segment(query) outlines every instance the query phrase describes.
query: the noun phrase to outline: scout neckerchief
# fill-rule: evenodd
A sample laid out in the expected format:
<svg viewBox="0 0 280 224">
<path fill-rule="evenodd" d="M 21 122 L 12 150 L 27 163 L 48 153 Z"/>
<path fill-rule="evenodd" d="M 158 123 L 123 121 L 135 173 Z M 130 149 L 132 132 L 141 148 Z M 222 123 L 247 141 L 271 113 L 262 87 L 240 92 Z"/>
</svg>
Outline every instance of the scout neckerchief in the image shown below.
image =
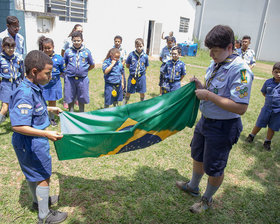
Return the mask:
<svg viewBox="0 0 280 224">
<path fill-rule="evenodd" d="M 237 56 L 238 58 L 238 54 L 235 52 L 232 54 L 224 60 L 224 61 L 220 63 L 216 63 L 215 66 L 214 70 L 213 70 L 209 79 L 207 80 L 206 81 L 206 85 L 205 85 L 208 90 L 209 88 L 211 83 L 215 76 L 216 76 L 217 72 L 222 65 L 225 65 L 231 63 Z"/>
<path fill-rule="evenodd" d="M 176 61 L 172 60 L 173 67 L 172 68 L 170 80 L 170 82 L 174 82 L 176 72 L 176 68 L 175 70 L 176 67 L 176 63 L 178 62 L 178 60 Z"/>
<path fill-rule="evenodd" d="M 18 69 L 16 70 L 14 66 L 13 61 L 15 58 L 16 57 L 14 53 L 13 56 L 9 56 L 5 53 L 2 52 L 1 55 L 6 59 L 10 61 L 10 71 L 11 69 L 10 77 L 9 81 L 12 82 L 13 82 L 13 77 L 15 81 L 17 79 L 17 75 Z"/>
<path fill-rule="evenodd" d="M 247 48 L 244 52 L 242 48 L 241 47 L 242 59 L 244 59 L 244 57 L 247 52 L 247 50 L 250 48 Z"/>
<path fill-rule="evenodd" d="M 136 50 L 135 53 L 137 57 L 138 55 L 137 67 L 136 68 L 135 75 L 138 80 L 138 77 L 140 73 L 140 65 L 141 65 L 140 61 L 141 57 L 144 53 L 143 51 L 139 54 Z"/>
</svg>

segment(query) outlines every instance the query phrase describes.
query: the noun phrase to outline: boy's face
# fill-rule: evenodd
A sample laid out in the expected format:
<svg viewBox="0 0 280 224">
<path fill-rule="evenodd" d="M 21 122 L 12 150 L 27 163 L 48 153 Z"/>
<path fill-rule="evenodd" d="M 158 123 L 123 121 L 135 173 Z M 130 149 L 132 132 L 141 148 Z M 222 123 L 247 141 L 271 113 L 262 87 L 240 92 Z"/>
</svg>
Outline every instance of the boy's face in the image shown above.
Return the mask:
<svg viewBox="0 0 280 224">
<path fill-rule="evenodd" d="M 172 41 L 167 41 L 167 44 L 168 48 L 172 48 L 174 46 L 174 42 Z"/>
<path fill-rule="evenodd" d="M 275 80 L 278 82 L 280 82 L 280 70 L 278 69 L 274 69 L 272 72 L 273 75 Z"/>
<path fill-rule="evenodd" d="M 73 37 L 72 40 L 73 46 L 76 48 L 80 48 L 82 44 L 83 40 L 79 37 Z"/>
<path fill-rule="evenodd" d="M 245 50 L 249 47 L 250 43 L 250 40 L 248 39 L 243 39 L 242 42 L 242 49 L 246 49 Z"/>
<path fill-rule="evenodd" d="M 4 52 L 9 56 L 12 56 L 13 55 L 15 50 L 15 46 L 7 46 L 7 45 L 3 47 Z"/>
<path fill-rule="evenodd" d="M 10 25 L 7 24 L 8 31 L 11 35 L 12 36 L 14 37 L 19 31 L 20 27 L 18 22 L 14 22 L 16 23 L 13 23 Z"/>
<path fill-rule="evenodd" d="M 118 53 L 114 54 L 111 58 L 112 60 L 119 61 L 120 57 L 120 55 L 121 54 Z"/>
<path fill-rule="evenodd" d="M 53 54 L 54 46 L 53 47 L 52 43 L 45 43 L 43 46 L 43 52 L 49 56 L 51 56 Z"/>
<path fill-rule="evenodd" d="M 214 47 L 210 49 L 210 57 L 212 57 L 212 59 L 213 59 L 215 63 L 220 63 L 224 61 L 229 55 L 231 55 L 232 51 L 231 53 L 231 47 L 227 46 L 229 47 L 224 48 L 226 49 L 218 47 Z"/>
<path fill-rule="evenodd" d="M 34 80 L 34 84 L 46 85 L 51 79 L 52 77 L 52 65 L 48 64 L 46 64 L 44 69 L 42 71 L 35 73 Z"/>
<path fill-rule="evenodd" d="M 136 51 L 139 53 L 141 53 L 143 51 L 143 47 L 144 47 L 142 43 L 140 42 L 139 42 L 135 44 Z"/>
<path fill-rule="evenodd" d="M 115 46 L 116 48 L 120 48 L 122 41 L 119 39 L 117 37 L 114 41 Z"/>
<path fill-rule="evenodd" d="M 171 55 L 173 60 L 176 61 L 178 60 L 180 55 L 179 56 L 178 50 L 172 50 Z"/>
</svg>

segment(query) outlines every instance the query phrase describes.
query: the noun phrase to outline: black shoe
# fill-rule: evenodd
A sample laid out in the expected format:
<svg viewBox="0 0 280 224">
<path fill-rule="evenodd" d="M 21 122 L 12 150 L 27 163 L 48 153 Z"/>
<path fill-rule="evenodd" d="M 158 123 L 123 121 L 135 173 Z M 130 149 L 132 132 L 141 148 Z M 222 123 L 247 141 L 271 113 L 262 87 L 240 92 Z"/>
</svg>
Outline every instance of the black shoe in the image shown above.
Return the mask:
<svg viewBox="0 0 280 224">
<path fill-rule="evenodd" d="M 63 212 L 52 210 L 50 210 L 47 216 L 43 219 L 40 219 L 39 217 L 38 224 L 45 224 L 43 223 L 50 224 L 55 224 L 63 222 L 67 217 L 68 216 L 67 212 Z"/>
<path fill-rule="evenodd" d="M 247 138 L 245 140 L 246 142 L 251 143 L 253 142 L 254 138 L 250 133 Z"/>
<path fill-rule="evenodd" d="M 52 127 L 56 127 L 57 126 L 57 122 L 56 124 L 55 120 L 51 120 L 50 122 L 52 126 Z"/>
<path fill-rule="evenodd" d="M 49 207 L 52 205 L 56 204 L 58 202 L 59 198 L 59 196 L 58 195 L 54 195 L 49 197 L 49 202 L 48 200 Z M 34 202 L 33 201 L 32 208 L 32 209 L 38 211 L 38 203 Z"/>
<path fill-rule="evenodd" d="M 263 146 L 265 150 L 270 151 L 271 151 L 271 141 L 264 141 Z"/>
</svg>

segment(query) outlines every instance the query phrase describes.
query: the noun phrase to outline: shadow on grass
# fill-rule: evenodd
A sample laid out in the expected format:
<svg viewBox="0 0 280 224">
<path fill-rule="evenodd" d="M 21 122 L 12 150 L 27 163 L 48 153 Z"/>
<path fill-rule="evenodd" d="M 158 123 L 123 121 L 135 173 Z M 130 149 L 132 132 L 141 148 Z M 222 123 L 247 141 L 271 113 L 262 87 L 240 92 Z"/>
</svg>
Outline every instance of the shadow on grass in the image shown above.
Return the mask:
<svg viewBox="0 0 280 224">
<path fill-rule="evenodd" d="M 4 135 L 8 134 L 12 132 L 11 123 L 10 121 L 6 122 L 8 121 L 5 122 L 1 124 L 1 128 L 2 130 L 0 132 L 0 136 L 3 135 Z"/>
</svg>

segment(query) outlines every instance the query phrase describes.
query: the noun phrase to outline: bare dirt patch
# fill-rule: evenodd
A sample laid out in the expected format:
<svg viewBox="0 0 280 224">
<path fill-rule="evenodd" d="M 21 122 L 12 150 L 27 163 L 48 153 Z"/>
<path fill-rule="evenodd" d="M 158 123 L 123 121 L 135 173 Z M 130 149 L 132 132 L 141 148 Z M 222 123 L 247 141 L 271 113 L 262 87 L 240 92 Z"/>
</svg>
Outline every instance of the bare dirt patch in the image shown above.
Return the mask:
<svg viewBox="0 0 280 224">
<path fill-rule="evenodd" d="M 261 70 L 266 73 L 271 73 L 273 65 L 266 64 L 258 62 L 257 62 L 255 67 Z"/>
</svg>

